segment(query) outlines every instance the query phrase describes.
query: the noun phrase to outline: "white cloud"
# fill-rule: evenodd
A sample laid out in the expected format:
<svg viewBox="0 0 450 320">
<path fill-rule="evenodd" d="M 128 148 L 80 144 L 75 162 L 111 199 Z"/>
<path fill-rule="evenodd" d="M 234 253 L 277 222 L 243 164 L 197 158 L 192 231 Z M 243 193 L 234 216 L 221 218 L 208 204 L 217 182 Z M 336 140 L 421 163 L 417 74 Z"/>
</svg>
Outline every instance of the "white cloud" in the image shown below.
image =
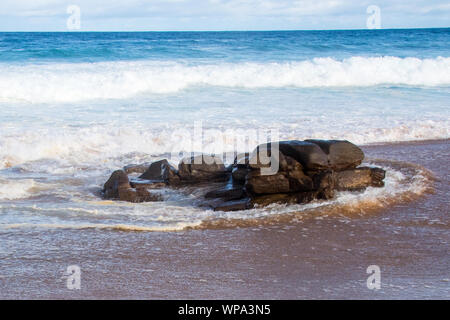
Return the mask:
<svg viewBox="0 0 450 320">
<path fill-rule="evenodd" d="M 131 0 L 125 1 L 109 0 L 1 0 L 0 5 L 0 30 L 53 29 L 59 30 L 64 28 L 65 8 L 72 3 L 81 7 L 83 25 L 90 30 L 120 30 L 124 29 L 149 30 L 236 29 L 287 29 L 365 28 L 366 6 L 373 4 L 381 7 L 384 27 L 413 27 L 450 26 L 450 5 L 447 0 L 411 0 L 407 2 L 398 0 L 378 0 L 370 1 L 348 0 Z"/>
</svg>

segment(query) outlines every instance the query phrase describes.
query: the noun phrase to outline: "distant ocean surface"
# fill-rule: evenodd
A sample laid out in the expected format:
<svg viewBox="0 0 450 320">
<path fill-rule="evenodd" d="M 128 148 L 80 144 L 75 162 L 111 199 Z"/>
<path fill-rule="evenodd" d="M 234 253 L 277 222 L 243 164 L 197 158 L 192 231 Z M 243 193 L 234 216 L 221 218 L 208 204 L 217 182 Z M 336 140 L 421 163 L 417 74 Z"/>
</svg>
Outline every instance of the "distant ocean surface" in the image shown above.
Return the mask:
<svg viewBox="0 0 450 320">
<path fill-rule="evenodd" d="M 184 207 L 189 199 L 167 194 L 169 202 L 137 205 L 106 204 L 99 201 L 98 192 L 111 171 L 128 164 L 159 159 L 175 148 L 181 151 L 198 151 L 174 134 L 180 128 L 190 129 L 200 120 L 204 129 L 250 129 L 279 128 L 281 139 L 331 138 L 346 139 L 358 144 L 450 138 L 450 29 L 402 30 L 246 32 L 24 33 L 0 33 L 0 211 L 0 221 L 4 228 L 39 226 L 46 227 L 132 226 L 160 230 L 174 230 L 201 223 L 217 214 L 207 210 Z M 205 140 L 205 152 L 233 151 L 235 145 Z M 392 193 L 402 176 L 393 174 L 388 180 L 386 194 Z M 270 215 L 270 211 L 255 211 L 255 216 Z M 259 141 L 255 140 L 249 143 L 255 147 Z"/>
</svg>

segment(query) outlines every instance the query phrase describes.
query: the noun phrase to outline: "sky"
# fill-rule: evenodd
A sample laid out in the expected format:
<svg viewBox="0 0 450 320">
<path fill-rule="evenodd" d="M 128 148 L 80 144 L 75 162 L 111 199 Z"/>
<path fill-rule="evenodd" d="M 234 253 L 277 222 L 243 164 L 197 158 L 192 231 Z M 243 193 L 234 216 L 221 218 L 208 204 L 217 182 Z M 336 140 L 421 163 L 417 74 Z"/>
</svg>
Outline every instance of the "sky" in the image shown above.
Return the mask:
<svg viewBox="0 0 450 320">
<path fill-rule="evenodd" d="M 378 6 L 380 12 L 379 27 L 384 28 L 411 28 L 450 27 L 450 0 L 372 0 L 368 1 L 360 0 L 164 0 L 0 0 L 0 31 L 172 31 L 287 30 L 359 29 L 366 28 L 368 19 L 372 12 L 367 13 L 367 8 L 372 5 Z M 79 9 L 79 20 L 77 10 L 73 11 L 73 4 Z M 67 9 L 72 5 L 72 11 Z"/>
</svg>

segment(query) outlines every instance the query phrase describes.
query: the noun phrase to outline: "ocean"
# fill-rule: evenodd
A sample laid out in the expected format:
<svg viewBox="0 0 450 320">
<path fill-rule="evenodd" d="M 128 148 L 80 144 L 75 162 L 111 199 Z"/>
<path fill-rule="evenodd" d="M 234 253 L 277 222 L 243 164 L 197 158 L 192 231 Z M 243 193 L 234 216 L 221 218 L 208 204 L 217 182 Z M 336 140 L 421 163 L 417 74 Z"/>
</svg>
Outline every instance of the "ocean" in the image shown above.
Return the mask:
<svg viewBox="0 0 450 320">
<path fill-rule="evenodd" d="M 450 29 L 248 32 L 25 33 L 0 33 L 0 187 L 1 223 L 5 226 L 12 224 L 28 227 L 39 225 L 72 226 L 138 223 L 144 227 L 176 229 L 199 223 L 212 214 L 194 209 L 186 216 L 184 206 L 149 205 L 99 204 L 96 192 L 106 180 L 111 171 L 131 163 L 144 163 L 177 151 L 196 151 L 188 140 L 184 145 L 177 130 L 193 128 L 200 121 L 203 130 L 240 130 L 277 128 L 280 139 L 332 138 L 345 139 L 360 144 L 448 138 L 450 131 Z M 202 152 L 225 152 L 235 150 L 235 145 L 205 139 Z M 250 150 L 262 141 L 254 139 L 248 143 Z"/>
<path fill-rule="evenodd" d="M 164 190 L 165 201 L 136 204 L 101 200 L 100 191 L 111 172 L 128 164 L 149 162 L 168 157 L 175 166 L 185 152 L 223 153 L 241 151 L 227 134 L 234 131 L 276 129 L 279 140 L 316 138 L 323 139 L 346 139 L 365 148 L 382 145 L 394 150 L 397 143 L 443 140 L 445 147 L 450 136 L 450 29 L 440 29 L 313 31 L 222 32 L 146 32 L 0 33 L 0 235 L 4 240 L 0 256 L 10 275 L 25 272 L 19 261 L 38 258 L 46 249 L 20 260 L 17 256 L 18 243 L 32 242 L 39 247 L 41 239 L 55 253 L 51 238 L 58 235 L 58 243 L 67 237 L 89 242 L 87 231 L 97 243 L 115 242 L 124 233 L 133 238 L 139 237 L 137 231 L 158 235 L 158 241 L 176 241 L 173 231 L 195 238 L 199 231 L 247 227 L 252 228 L 281 223 L 287 228 L 306 217 L 329 224 L 328 216 L 339 216 L 341 225 L 353 224 L 352 215 L 365 218 L 376 216 L 379 209 L 414 201 L 431 192 L 435 176 L 427 167 L 390 160 L 409 160 L 410 149 L 391 159 L 386 151 L 379 159 L 381 151 L 369 153 L 366 162 L 387 168 L 386 186 L 380 189 L 370 188 L 360 193 L 342 192 L 333 200 L 293 206 L 277 205 L 250 210 L 224 213 L 197 207 L 197 195 Z M 215 133 L 204 138 L 201 148 L 191 139 L 186 139 L 199 124 L 204 131 Z M 4 284 L 3 298 L 22 296 L 17 286 Z M 448 237 L 448 213 L 441 213 L 437 219 Z M 266 140 L 260 136 L 248 136 L 250 150 Z M 130 290 L 119 297 L 141 297 L 142 292 Z M 53 261 L 73 258 L 65 248 L 64 254 L 54 256 Z M 167 289 L 160 297 L 180 297 Z M 448 286 L 437 288 L 440 298 Z M 435 281 L 449 281 L 439 273 Z M 342 286 L 342 297 L 352 296 Z M 93 290 L 89 296 L 105 296 Z M 265 297 L 251 290 L 254 297 Z M 379 217 L 378 229 L 385 219 Z M 322 297 L 322 291 L 313 296 Z"/>
</svg>

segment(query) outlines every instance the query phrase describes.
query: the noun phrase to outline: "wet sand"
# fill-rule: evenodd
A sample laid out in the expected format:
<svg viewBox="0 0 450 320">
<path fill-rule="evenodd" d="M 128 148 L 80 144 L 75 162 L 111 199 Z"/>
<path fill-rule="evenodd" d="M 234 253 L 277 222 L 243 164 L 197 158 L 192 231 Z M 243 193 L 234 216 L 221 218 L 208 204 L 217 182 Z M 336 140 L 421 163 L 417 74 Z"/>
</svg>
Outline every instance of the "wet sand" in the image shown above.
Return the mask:
<svg viewBox="0 0 450 320">
<path fill-rule="evenodd" d="M 387 208 L 363 210 L 356 214 L 348 213 L 306 216 L 302 219 L 286 219 L 247 226 L 207 228 L 177 232 L 139 232 L 91 229 L 1 230 L 0 267 L 0 298 L 63 299 L 89 299 L 96 298 L 129 299 L 217 299 L 356 299 L 450 299 L 450 267 L 449 172 L 450 140 L 368 146 L 362 147 L 367 157 L 403 161 L 419 165 L 431 171 L 434 176 L 433 191 L 413 199 L 400 199 Z M 69 265 L 78 265 L 81 269 L 81 290 L 67 290 L 64 272 Z M 368 265 L 378 265 L 381 270 L 381 290 L 369 290 L 366 285 Z"/>
</svg>

